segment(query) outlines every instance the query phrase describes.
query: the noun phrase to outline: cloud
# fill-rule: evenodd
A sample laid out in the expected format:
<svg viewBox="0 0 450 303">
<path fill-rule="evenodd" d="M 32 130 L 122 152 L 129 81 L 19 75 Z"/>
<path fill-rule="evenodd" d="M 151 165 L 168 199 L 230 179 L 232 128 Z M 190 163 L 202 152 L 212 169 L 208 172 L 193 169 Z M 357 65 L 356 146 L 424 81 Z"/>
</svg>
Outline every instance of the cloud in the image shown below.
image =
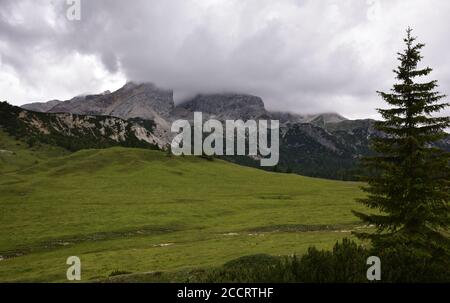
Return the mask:
<svg viewBox="0 0 450 303">
<path fill-rule="evenodd" d="M 67 98 L 77 94 L 117 88 L 127 80 L 150 81 L 165 87 L 173 88 L 178 101 L 196 93 L 221 92 L 244 92 L 261 96 L 269 109 L 292 111 L 303 113 L 338 112 L 352 118 L 376 117 L 375 108 L 384 105 L 374 91 L 389 88 L 393 81 L 392 69 L 396 66 L 396 52 L 402 49 L 403 30 L 409 25 L 415 28 L 415 33 L 427 44 L 424 63 L 435 68 L 433 77 L 440 81 L 442 91 L 450 92 L 448 37 L 450 2 L 443 0 L 380 1 L 340 0 L 245 0 L 166 0 L 162 1 L 82 0 L 82 21 L 72 22 L 66 19 L 67 7 L 64 0 L 0 0 L 0 91 L 14 103 L 18 104 L 39 99 Z"/>
</svg>

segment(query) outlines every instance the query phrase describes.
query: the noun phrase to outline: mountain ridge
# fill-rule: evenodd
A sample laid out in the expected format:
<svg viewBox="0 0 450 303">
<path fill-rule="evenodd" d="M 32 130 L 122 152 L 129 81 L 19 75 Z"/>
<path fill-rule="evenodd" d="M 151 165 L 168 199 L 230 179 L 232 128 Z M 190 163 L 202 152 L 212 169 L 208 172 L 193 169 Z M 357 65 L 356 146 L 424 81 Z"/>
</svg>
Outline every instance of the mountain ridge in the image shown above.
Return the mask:
<svg viewBox="0 0 450 303">
<path fill-rule="evenodd" d="M 370 138 L 381 135 L 374 127 L 375 120 L 371 119 L 350 120 L 336 113 L 327 113 L 312 115 L 304 115 L 287 112 L 271 112 L 266 109 L 263 100 L 259 97 L 247 94 L 226 93 L 216 94 L 199 94 L 177 105 L 173 99 L 173 91 L 159 88 L 151 83 L 138 84 L 130 82 L 118 90 L 97 95 L 79 96 L 67 101 L 24 105 L 23 109 L 27 108 L 45 110 L 55 103 L 55 106 L 45 112 L 49 114 L 64 113 L 104 116 L 114 116 L 139 127 L 140 132 L 151 135 L 153 139 L 152 143 L 162 149 L 166 149 L 174 135 L 170 132 L 171 122 L 180 119 L 192 120 L 194 111 L 202 111 L 204 120 L 213 118 L 222 121 L 227 120 L 272 119 L 280 121 L 280 161 L 275 170 L 292 172 L 308 176 L 348 180 L 354 180 L 360 157 L 371 155 Z M 257 159 L 246 157 L 222 157 L 231 162 L 254 167 L 259 167 Z M 435 145 L 450 151 L 450 139 L 448 137 Z"/>
<path fill-rule="evenodd" d="M 200 111 L 210 117 L 221 120 L 232 119 L 269 119 L 280 120 L 280 123 L 318 123 L 322 122 L 329 123 L 349 120 L 337 113 L 325 113 L 304 115 L 288 112 L 267 111 L 264 102 L 260 97 L 242 93 L 223 93 L 199 94 L 176 105 L 173 99 L 173 91 L 159 88 L 151 82 L 143 83 L 128 82 L 121 88 L 112 93 L 108 91 L 101 94 L 78 96 L 66 101 L 56 100 L 24 104 L 20 107 L 28 110 L 40 112 L 58 113 L 67 112 L 76 114 L 113 116 L 124 119 L 136 118 L 149 119 L 164 118 L 170 120 L 175 120 L 181 118 L 191 118 L 193 111 Z"/>
<path fill-rule="evenodd" d="M 25 141 L 31 146 L 38 142 L 64 147 L 72 152 L 86 148 L 103 148 L 115 146 L 155 148 L 163 148 L 164 144 L 152 132 L 153 125 L 147 123 L 147 127 L 143 126 L 141 120 L 124 120 L 116 117 L 106 116 L 82 115 L 67 113 L 43 113 L 30 111 L 17 107 L 11 105 L 5 102 L 0 102 L 0 126 L 10 134 Z"/>
</svg>

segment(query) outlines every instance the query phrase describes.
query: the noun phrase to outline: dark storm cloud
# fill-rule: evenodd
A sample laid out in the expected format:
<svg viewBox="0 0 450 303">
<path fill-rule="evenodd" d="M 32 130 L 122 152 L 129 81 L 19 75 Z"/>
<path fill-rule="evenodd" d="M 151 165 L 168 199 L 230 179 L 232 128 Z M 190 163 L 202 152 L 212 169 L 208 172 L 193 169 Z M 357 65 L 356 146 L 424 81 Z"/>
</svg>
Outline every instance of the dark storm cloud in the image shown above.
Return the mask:
<svg viewBox="0 0 450 303">
<path fill-rule="evenodd" d="M 374 91 L 388 88 L 394 79 L 391 71 L 395 66 L 395 52 L 402 48 L 401 40 L 408 25 L 415 27 L 417 35 L 428 44 L 425 53 L 425 63 L 435 68 L 434 78 L 440 80 L 442 90 L 450 92 L 448 38 L 450 3 L 444 0 L 384 1 L 307 0 L 303 1 L 233 0 L 191 1 L 181 0 L 147 1 L 99 0 L 82 1 L 82 21 L 71 22 L 66 19 L 66 1 L 0 0 L 0 53 L 1 57 L 0 88 L 6 92 L 6 97 L 18 97 L 12 102 L 23 103 L 31 98 L 21 91 L 29 92 L 35 98 L 50 98 L 103 89 L 110 85 L 118 85 L 124 78 L 137 81 L 151 81 L 162 86 L 174 88 L 177 100 L 196 93 L 235 91 L 254 94 L 263 97 L 268 108 L 308 113 L 336 111 L 351 117 L 366 117 L 375 113 L 374 108 L 382 105 Z M 17 85 L 8 85 L 9 81 Z"/>
</svg>

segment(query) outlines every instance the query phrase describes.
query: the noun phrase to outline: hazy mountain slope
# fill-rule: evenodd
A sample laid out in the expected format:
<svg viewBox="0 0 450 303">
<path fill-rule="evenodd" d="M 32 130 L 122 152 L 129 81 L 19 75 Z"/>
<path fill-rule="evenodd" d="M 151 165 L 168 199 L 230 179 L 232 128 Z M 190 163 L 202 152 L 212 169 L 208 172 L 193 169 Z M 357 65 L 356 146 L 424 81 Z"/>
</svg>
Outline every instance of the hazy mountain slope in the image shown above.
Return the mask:
<svg viewBox="0 0 450 303">
<path fill-rule="evenodd" d="M 38 112 L 47 112 L 49 111 L 57 105 L 63 102 L 58 100 L 53 100 L 51 101 L 45 102 L 41 102 L 26 104 L 22 106 L 21 107 L 27 110 Z"/>
<path fill-rule="evenodd" d="M 325 113 L 323 114 L 308 116 L 305 122 L 313 124 L 317 126 L 323 127 L 326 128 L 328 124 L 340 123 L 341 122 L 348 121 L 346 118 L 338 114 L 334 113 Z"/>
<path fill-rule="evenodd" d="M 290 124 L 303 123 L 310 123 L 322 127 L 330 123 L 337 123 L 348 120 L 344 117 L 336 113 L 327 113 L 311 115 L 302 115 L 294 113 L 286 112 L 275 112 L 277 111 L 269 113 L 271 119 L 279 120 L 282 125 Z"/>
<path fill-rule="evenodd" d="M 334 125 L 338 130 L 328 130 L 310 123 L 300 123 L 290 124 L 290 123 L 281 127 L 280 138 L 280 157 L 279 164 L 273 168 L 265 168 L 263 169 L 285 172 L 289 172 L 309 176 L 343 180 L 354 180 L 358 170 L 358 161 L 362 156 L 370 154 L 369 142 L 374 133 L 371 128 L 371 123 L 364 124 L 360 127 L 348 128 L 342 125 Z M 254 167 L 259 167 L 259 161 L 246 157 L 224 157 L 226 160 L 243 165 Z"/>
<path fill-rule="evenodd" d="M 287 171 L 287 170 L 305 175 L 332 178 L 341 179 L 352 179 L 353 171 L 356 167 L 357 161 L 363 154 L 367 154 L 367 151 L 356 147 L 355 143 L 361 140 L 359 134 L 355 133 L 351 134 L 345 130 L 339 133 L 330 132 L 316 125 L 305 123 L 291 125 L 288 127 L 280 143 L 280 170 Z"/>
<path fill-rule="evenodd" d="M 267 119 L 269 115 L 265 108 L 264 103 L 261 98 L 255 96 L 240 94 L 210 94 L 208 95 L 199 95 L 177 106 L 177 108 L 184 109 L 186 113 L 201 112 L 207 116 L 204 118 L 214 118 L 222 121 L 227 120 L 236 120 L 241 119 L 245 121 L 250 120 Z"/>
<path fill-rule="evenodd" d="M 82 96 L 79 96 L 67 101 L 53 101 L 46 103 L 35 103 L 27 104 L 21 107 L 26 109 L 44 112 L 59 113 L 68 113 L 90 115 L 102 115 L 118 117 L 124 119 L 136 118 L 149 119 L 155 119 L 159 117 L 167 117 L 172 111 L 174 106 L 173 99 L 173 92 L 170 90 L 165 90 L 157 87 L 151 83 L 137 84 L 129 82 L 122 88 L 112 93 L 106 92 L 102 94 Z"/>
</svg>

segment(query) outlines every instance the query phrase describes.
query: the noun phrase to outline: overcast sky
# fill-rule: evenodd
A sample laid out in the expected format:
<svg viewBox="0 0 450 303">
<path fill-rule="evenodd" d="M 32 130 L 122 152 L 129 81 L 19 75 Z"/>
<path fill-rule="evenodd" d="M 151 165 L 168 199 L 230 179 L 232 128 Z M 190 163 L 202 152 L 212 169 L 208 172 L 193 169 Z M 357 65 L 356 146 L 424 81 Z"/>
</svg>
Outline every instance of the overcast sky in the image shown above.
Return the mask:
<svg viewBox="0 0 450 303">
<path fill-rule="evenodd" d="M 163 87 L 174 89 L 177 102 L 195 93 L 224 92 L 239 92 L 262 96 L 268 109 L 304 113 L 338 112 L 350 118 L 378 117 L 374 108 L 384 106 L 375 91 L 389 89 L 394 80 L 392 70 L 396 65 L 396 52 L 403 49 L 402 40 L 407 26 L 413 27 L 420 41 L 426 42 L 423 64 L 434 68 L 432 78 L 439 80 L 441 91 L 450 95 L 450 1 L 442 0 L 260 0 L 81 0 L 81 21 L 68 21 L 66 0 L 0 0 L 0 99 L 18 105 L 30 102 L 58 99 L 65 100 L 77 95 L 118 89 L 128 80 L 152 82 Z"/>
</svg>

